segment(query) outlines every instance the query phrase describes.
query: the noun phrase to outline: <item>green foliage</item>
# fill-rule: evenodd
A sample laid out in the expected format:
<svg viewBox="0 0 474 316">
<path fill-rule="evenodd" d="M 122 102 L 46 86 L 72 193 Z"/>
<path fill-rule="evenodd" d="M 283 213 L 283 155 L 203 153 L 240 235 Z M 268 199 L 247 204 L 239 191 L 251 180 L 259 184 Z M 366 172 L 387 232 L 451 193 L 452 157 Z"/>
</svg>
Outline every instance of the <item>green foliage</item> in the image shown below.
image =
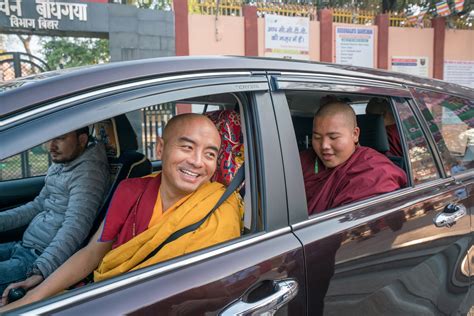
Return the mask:
<svg viewBox="0 0 474 316">
<path fill-rule="evenodd" d="M 139 9 L 140 8 L 169 11 L 171 10 L 171 0 L 128 0 L 128 2 L 127 3 L 136 5 Z"/>
<path fill-rule="evenodd" d="M 42 51 L 41 51 L 51 69 L 66 68 L 109 62 L 108 40 L 104 39 L 74 38 L 53 37 L 51 38 L 46 38 L 41 41 Z"/>
</svg>

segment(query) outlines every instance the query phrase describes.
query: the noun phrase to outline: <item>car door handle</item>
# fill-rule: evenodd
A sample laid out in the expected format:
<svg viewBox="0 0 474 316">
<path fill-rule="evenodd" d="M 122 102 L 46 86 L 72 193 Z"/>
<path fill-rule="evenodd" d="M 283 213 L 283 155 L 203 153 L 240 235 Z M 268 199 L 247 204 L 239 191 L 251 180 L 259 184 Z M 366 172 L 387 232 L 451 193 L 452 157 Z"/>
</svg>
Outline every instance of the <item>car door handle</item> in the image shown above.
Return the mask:
<svg viewBox="0 0 474 316">
<path fill-rule="evenodd" d="M 467 214 L 467 212 L 466 207 L 462 204 L 450 203 L 444 208 L 443 212 L 439 213 L 434 219 L 434 222 L 435 226 L 440 227 L 445 227 L 443 226 L 449 227 L 453 226 L 458 220 Z"/>
<path fill-rule="evenodd" d="M 273 281 L 274 293 L 262 299 L 255 302 L 245 302 L 242 297 L 237 300 L 226 307 L 219 315 L 225 316 L 236 315 L 259 315 L 263 314 L 268 315 L 272 315 L 280 308 L 296 297 L 299 287 L 297 281 L 293 279 L 287 279 L 283 280 L 277 280 Z"/>
</svg>

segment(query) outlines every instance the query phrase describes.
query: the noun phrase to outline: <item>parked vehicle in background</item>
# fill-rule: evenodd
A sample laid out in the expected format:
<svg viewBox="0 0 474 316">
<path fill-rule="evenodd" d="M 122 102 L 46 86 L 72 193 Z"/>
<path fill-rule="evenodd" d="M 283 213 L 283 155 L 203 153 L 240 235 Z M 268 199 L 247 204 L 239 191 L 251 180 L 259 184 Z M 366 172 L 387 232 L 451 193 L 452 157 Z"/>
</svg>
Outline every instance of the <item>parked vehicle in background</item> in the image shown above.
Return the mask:
<svg viewBox="0 0 474 316">
<path fill-rule="evenodd" d="M 474 303 L 472 292 L 472 231 L 471 218 L 474 208 L 474 90 L 454 84 L 378 70 L 339 65 L 238 57 L 185 57 L 142 60 L 43 74 L 0 84 L 0 164 L 7 166 L 23 152 L 27 153 L 52 138 L 87 125 L 91 126 L 95 137 L 108 145 L 113 175 L 117 178 L 140 175 L 123 169 L 134 170 L 134 164 L 124 162 L 124 155 L 145 155 L 156 172 L 161 164 L 153 158 L 153 139 L 171 116 L 188 111 L 198 112 L 233 111 L 243 127 L 239 141 L 242 145 L 240 161 L 245 161 L 245 185 L 241 191 L 245 201 L 244 232 L 240 238 L 101 282 L 84 286 L 14 311 L 38 314 L 84 314 L 92 311 L 98 314 L 238 314 L 272 312 L 293 315 L 362 315 L 467 314 Z M 328 94 L 347 101 L 355 110 L 361 131 L 360 143 L 382 152 L 387 151 L 387 135 L 379 117 L 365 114 L 368 101 L 375 97 L 385 100 L 391 105 L 404 154 L 391 160 L 406 172 L 410 184 L 400 190 L 308 216 L 299 152 L 311 147 L 312 119 L 321 102 Z M 0 209 L 5 210 L 34 198 L 45 180 L 41 175 L 0 181 Z M 20 231 L 0 234 L 1 241 L 18 239 Z M 138 143 L 132 140 L 139 134 Z"/>
</svg>

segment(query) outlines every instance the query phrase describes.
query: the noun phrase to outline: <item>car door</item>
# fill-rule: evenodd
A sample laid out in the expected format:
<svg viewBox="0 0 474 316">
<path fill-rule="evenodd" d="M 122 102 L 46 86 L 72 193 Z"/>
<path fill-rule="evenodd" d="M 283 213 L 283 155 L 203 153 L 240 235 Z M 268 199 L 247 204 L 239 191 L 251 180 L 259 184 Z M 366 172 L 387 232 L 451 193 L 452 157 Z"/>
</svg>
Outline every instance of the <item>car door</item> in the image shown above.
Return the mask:
<svg viewBox="0 0 474 316">
<path fill-rule="evenodd" d="M 473 169 L 474 165 L 474 158 L 473 154 L 474 150 L 473 140 L 474 124 L 473 120 L 474 116 L 474 104 L 472 96 L 469 96 L 451 93 L 443 93 L 431 90 L 419 88 L 412 88 L 411 90 L 420 113 L 430 132 L 431 137 L 438 150 L 443 170 L 448 178 L 449 177 L 456 183 L 464 185 L 463 190 L 458 190 L 459 200 L 458 205 L 463 208 L 466 208 L 468 214 L 474 214 L 472 193 L 474 177 Z M 469 276 L 472 284 L 472 270 L 474 268 L 472 262 L 472 243 L 467 256 L 463 260 L 461 272 L 463 276 Z M 471 284 L 469 296 L 464 303 L 464 310 L 471 310 L 474 305 L 474 298 Z M 473 223 L 471 218 L 471 228 Z"/>
<path fill-rule="evenodd" d="M 47 151 L 45 146 L 41 145 L 32 149 L 0 161 L 0 213 L 33 200 L 40 192 L 44 184 L 44 178 L 48 167 L 50 163 Z M 0 243 L 13 241 L 21 239 L 22 235 L 27 226 L 16 229 L 12 231 L 4 232 L 0 232 Z"/>
<path fill-rule="evenodd" d="M 40 145 L 27 151 L 0 161 L 0 211 L 2 211 L 33 200 L 38 194 L 43 186 L 45 174 L 50 163 L 46 146 Z M 4 240 L 0 236 L 0 241 Z"/>
<path fill-rule="evenodd" d="M 449 314 L 461 311 L 469 289 L 469 276 L 465 274 L 466 256 L 471 244 L 470 215 L 460 216 L 454 224 L 437 227 L 434 222 L 442 212 L 449 212 L 446 207 L 451 204 L 464 205 L 469 213 L 472 197 L 464 184 L 446 175 L 441 168 L 439 158 L 425 127 L 410 105 L 412 98 L 409 90 L 403 85 L 357 78 L 331 78 L 316 75 L 284 73 L 273 77 L 275 89 L 271 94 L 275 103 L 278 128 L 285 140 L 281 142 L 286 181 L 293 184 L 288 190 L 288 203 L 290 211 L 290 224 L 304 248 L 307 275 L 308 313 L 312 315 L 378 315 Z M 291 115 L 305 110 L 298 102 L 303 103 L 310 98 L 310 92 L 347 95 L 355 99 L 363 95 L 389 97 L 397 118 L 397 126 L 403 138 L 405 169 L 410 181 L 406 188 L 340 207 L 308 217 L 301 169 L 294 129 L 291 120 Z M 294 105 L 289 112 L 290 100 Z"/>
<path fill-rule="evenodd" d="M 57 296 L 14 311 L 14 313 L 53 314 L 111 314 L 186 314 L 193 315 L 222 313 L 226 315 L 251 312 L 257 313 L 274 310 L 281 314 L 306 314 L 306 290 L 303 253 L 301 245 L 288 226 L 286 190 L 283 172 L 280 143 L 266 76 L 248 72 L 230 73 L 196 74 L 184 76 L 182 81 L 175 75 L 168 80 L 162 77 L 155 84 L 151 84 L 149 79 L 142 85 L 135 83 L 133 89 L 117 89 L 115 93 L 102 94 L 97 90 L 98 98 L 77 101 L 77 96 L 67 107 L 62 106 L 60 110 L 43 114 L 30 121 L 19 123 L 3 132 L 2 139 L 12 139 L 4 148 L 18 152 L 43 141 L 45 137 L 37 137 L 46 133 L 52 137 L 86 124 L 152 105 L 223 93 L 235 96 L 239 101 L 238 106 L 244 119 L 246 144 L 245 151 L 246 178 L 245 183 L 246 213 L 251 211 L 253 224 L 241 238 L 162 263 L 125 274 L 115 278 L 66 292 Z M 18 149 L 13 141 L 22 137 L 29 140 Z M 67 104 L 68 100 L 61 100 L 62 104 Z M 51 126 L 52 121 L 59 123 Z"/>
</svg>

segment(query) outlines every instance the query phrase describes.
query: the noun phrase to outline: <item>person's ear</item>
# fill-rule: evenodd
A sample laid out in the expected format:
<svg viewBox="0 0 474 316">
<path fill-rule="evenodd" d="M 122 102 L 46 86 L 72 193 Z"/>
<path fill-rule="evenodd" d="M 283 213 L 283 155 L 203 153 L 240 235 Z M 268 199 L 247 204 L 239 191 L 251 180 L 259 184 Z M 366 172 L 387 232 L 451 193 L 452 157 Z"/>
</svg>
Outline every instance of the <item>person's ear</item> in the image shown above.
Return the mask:
<svg viewBox="0 0 474 316">
<path fill-rule="evenodd" d="M 360 129 L 359 127 L 355 127 L 353 131 L 353 140 L 356 145 L 359 141 Z"/>
<path fill-rule="evenodd" d="M 79 135 L 79 143 L 81 147 L 82 148 L 86 148 L 88 143 L 89 138 L 87 134 L 83 133 Z"/>
<path fill-rule="evenodd" d="M 158 136 L 156 138 L 156 156 L 158 160 L 162 160 L 163 150 L 164 145 L 164 141 L 162 137 Z"/>
</svg>

